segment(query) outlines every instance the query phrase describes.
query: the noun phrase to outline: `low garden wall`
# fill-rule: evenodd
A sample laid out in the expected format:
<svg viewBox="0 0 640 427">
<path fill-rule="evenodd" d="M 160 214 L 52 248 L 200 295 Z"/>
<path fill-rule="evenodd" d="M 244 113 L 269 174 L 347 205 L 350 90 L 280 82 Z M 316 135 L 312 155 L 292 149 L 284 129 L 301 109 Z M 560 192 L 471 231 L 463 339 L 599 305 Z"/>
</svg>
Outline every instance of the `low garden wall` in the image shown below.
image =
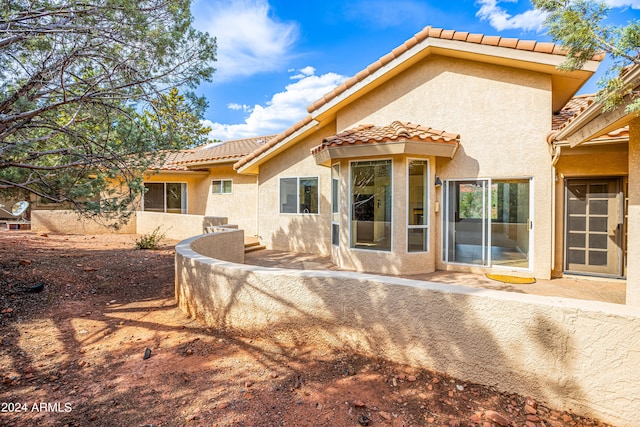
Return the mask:
<svg viewBox="0 0 640 427">
<path fill-rule="evenodd" d="M 203 234 L 207 226 L 224 226 L 230 228 L 238 227 L 234 225 L 229 225 L 226 217 L 218 217 L 199 215 L 173 214 L 143 211 L 134 211 L 128 221 L 117 228 L 112 227 L 113 222 L 102 222 L 88 219 L 79 215 L 73 210 L 62 209 L 58 210 L 31 210 L 31 230 L 38 232 L 52 232 L 66 234 L 134 234 L 143 235 L 151 233 L 157 228 L 169 239 L 180 240 L 190 237 Z"/>
<path fill-rule="evenodd" d="M 640 313 L 637 308 L 622 305 L 521 294 L 349 272 L 289 270 L 243 265 L 227 255 L 228 236 L 216 233 L 183 240 L 176 248 L 176 299 L 184 311 L 212 327 L 226 328 L 250 335 L 266 335 L 282 343 L 305 342 L 327 347 L 351 349 L 363 353 L 446 373 L 465 381 L 494 386 L 500 390 L 530 396 L 551 406 L 625 427 L 637 426 L 640 390 Z M 209 253 L 218 259 L 199 253 L 202 247 L 219 248 Z"/>
<path fill-rule="evenodd" d="M 136 229 L 135 233 L 142 235 L 153 232 L 157 227 L 168 239 L 181 240 L 190 237 L 203 234 L 206 226 L 219 226 L 226 225 L 227 221 L 227 217 L 216 217 L 200 215 L 163 213 L 143 211 L 138 211 L 136 217 Z"/>
<path fill-rule="evenodd" d="M 120 224 L 118 228 L 113 227 L 114 222 L 101 222 L 86 218 L 71 210 L 31 210 L 31 230 L 37 232 L 51 232 L 65 234 L 136 234 L 136 212 L 133 212 L 127 223 Z"/>
</svg>

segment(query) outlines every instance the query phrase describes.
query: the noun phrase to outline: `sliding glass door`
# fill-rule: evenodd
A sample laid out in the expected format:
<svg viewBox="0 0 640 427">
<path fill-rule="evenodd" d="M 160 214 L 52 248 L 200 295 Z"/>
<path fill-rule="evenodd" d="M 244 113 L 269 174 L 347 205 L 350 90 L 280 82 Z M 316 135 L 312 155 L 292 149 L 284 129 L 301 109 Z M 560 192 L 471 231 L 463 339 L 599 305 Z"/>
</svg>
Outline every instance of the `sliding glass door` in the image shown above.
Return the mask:
<svg viewBox="0 0 640 427">
<path fill-rule="evenodd" d="M 508 180 L 484 180 L 455 180 L 446 182 L 444 188 L 444 228 L 443 253 L 445 262 L 487 266 L 504 266 L 520 268 L 529 268 L 529 239 L 531 227 L 530 212 L 530 179 Z"/>
<path fill-rule="evenodd" d="M 445 186 L 445 228 L 446 232 L 445 241 L 445 258 L 446 262 L 469 264 L 487 265 L 487 249 L 488 245 L 487 224 L 487 181 L 448 181 Z"/>
</svg>

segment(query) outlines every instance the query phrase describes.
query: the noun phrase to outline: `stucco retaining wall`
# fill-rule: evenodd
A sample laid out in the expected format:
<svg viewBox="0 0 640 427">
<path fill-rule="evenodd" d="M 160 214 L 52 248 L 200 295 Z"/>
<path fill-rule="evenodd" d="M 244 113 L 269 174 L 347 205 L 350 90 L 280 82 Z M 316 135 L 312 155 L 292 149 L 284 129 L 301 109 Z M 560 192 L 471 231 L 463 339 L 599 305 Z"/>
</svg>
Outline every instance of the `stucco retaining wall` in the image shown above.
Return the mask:
<svg viewBox="0 0 640 427">
<path fill-rule="evenodd" d="M 637 425 L 640 390 L 640 311 L 629 306 L 512 293 L 348 272 L 286 270 L 244 265 L 210 258 L 194 251 L 197 239 L 217 239 L 216 234 L 184 240 L 176 248 L 176 297 L 182 309 L 210 326 L 237 330 L 247 334 L 268 335 L 274 340 L 291 343 L 295 340 L 333 347 L 348 348 L 400 362 L 448 373 L 463 380 L 494 386 L 502 390 L 530 396 L 551 406 L 625 427 Z"/>
<path fill-rule="evenodd" d="M 52 232 L 66 234 L 136 234 L 136 213 L 133 213 L 128 222 L 119 226 L 119 228 L 112 227 L 113 222 L 100 222 L 83 217 L 74 211 L 70 210 L 31 210 L 31 230 L 37 232 Z"/>
<path fill-rule="evenodd" d="M 223 229 L 221 228 L 211 235 L 211 238 L 205 238 L 193 239 L 191 245 L 191 249 L 195 252 L 206 257 L 213 258 L 219 260 L 237 263 L 244 263 L 245 248 L 244 247 L 244 230 L 232 229 Z"/>
<path fill-rule="evenodd" d="M 165 234 L 165 237 L 170 239 L 179 240 L 203 234 L 205 226 L 219 226 L 227 223 L 227 217 L 215 217 L 199 215 L 181 214 L 173 214 L 152 212 L 138 211 L 136 225 L 135 233 L 142 235 L 150 233 L 159 227 L 159 231 Z"/>
</svg>

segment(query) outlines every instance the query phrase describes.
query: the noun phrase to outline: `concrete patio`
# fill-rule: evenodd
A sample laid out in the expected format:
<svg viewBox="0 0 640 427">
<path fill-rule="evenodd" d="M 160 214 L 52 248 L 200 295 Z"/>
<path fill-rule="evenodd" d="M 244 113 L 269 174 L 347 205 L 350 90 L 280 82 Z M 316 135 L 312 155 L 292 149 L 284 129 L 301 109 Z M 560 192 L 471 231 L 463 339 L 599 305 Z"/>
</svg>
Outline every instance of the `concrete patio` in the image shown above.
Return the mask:
<svg viewBox="0 0 640 427">
<path fill-rule="evenodd" d="M 483 275 L 479 274 L 444 271 L 438 271 L 431 273 L 401 276 L 400 277 L 417 280 L 451 284 L 527 294 L 606 302 L 620 304 L 625 304 L 626 292 L 626 280 L 576 276 L 566 276 L 562 278 L 547 280 L 538 280 L 533 284 L 517 284 L 505 283 L 490 279 Z M 245 264 L 267 267 L 307 270 L 341 270 L 332 263 L 329 257 L 273 250 L 262 250 L 255 252 L 245 254 Z"/>
</svg>

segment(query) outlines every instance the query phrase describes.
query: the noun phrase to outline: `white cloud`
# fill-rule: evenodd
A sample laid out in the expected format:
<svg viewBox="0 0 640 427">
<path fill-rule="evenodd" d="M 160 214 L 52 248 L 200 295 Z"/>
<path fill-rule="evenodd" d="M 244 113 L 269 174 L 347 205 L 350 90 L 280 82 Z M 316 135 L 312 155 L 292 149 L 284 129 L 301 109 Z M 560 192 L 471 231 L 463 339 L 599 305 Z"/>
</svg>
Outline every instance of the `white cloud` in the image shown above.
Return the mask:
<svg viewBox="0 0 640 427">
<path fill-rule="evenodd" d="M 608 6 L 613 7 L 630 7 L 633 9 L 640 9 L 640 0 L 605 0 L 605 2 Z"/>
<path fill-rule="evenodd" d="M 301 79 L 315 74 L 315 68 L 311 66 L 307 66 L 299 70 L 298 69 L 299 73 L 294 75 L 290 77 L 290 79 L 295 80 Z M 290 72 L 296 70 L 289 70 Z"/>
<path fill-rule="evenodd" d="M 227 81 L 234 78 L 250 76 L 262 72 L 277 70 L 286 64 L 292 47 L 298 36 L 298 24 L 291 22 L 280 22 L 271 15 L 268 0 L 219 0 L 211 1 L 199 0 L 193 4 L 195 28 L 208 32 L 217 39 L 217 62 L 215 66 L 217 70 L 213 77 L 217 81 Z"/>
<path fill-rule="evenodd" d="M 231 103 L 227 105 L 227 108 L 231 110 L 238 111 L 250 112 L 252 110 L 250 105 L 244 104 Z"/>
<path fill-rule="evenodd" d="M 280 133 L 307 115 L 306 107 L 332 90 L 348 78 L 335 73 L 327 73 L 319 76 L 315 75 L 313 67 L 306 67 L 300 70 L 293 70 L 299 75 L 305 75 L 295 82 L 287 85 L 284 91 L 277 93 L 264 105 L 257 104 L 251 109 L 251 113 L 242 124 L 228 124 L 216 123 L 206 120 L 202 123 L 213 130 L 209 133 L 209 138 L 224 141 Z"/>
<path fill-rule="evenodd" d="M 510 15 L 507 11 L 498 5 L 499 0 L 479 0 L 478 3 L 481 7 L 475 15 L 482 20 L 488 20 L 492 27 L 499 31 L 511 29 L 533 30 L 538 31 L 542 30 L 544 21 L 546 17 L 546 13 L 535 9 L 528 10 L 520 14 L 514 16 Z"/>
<path fill-rule="evenodd" d="M 480 0 L 476 3 L 481 6 L 476 15 L 482 20 L 488 21 L 492 27 L 499 31 L 513 29 L 530 30 L 541 31 L 547 14 L 537 9 L 531 9 L 519 14 L 512 16 L 503 8 L 498 5 L 502 2 L 507 2 L 514 3 L 518 0 Z M 630 7 L 633 9 L 640 9 L 640 0 L 604 0 L 607 5 L 613 8 L 623 8 Z"/>
</svg>

